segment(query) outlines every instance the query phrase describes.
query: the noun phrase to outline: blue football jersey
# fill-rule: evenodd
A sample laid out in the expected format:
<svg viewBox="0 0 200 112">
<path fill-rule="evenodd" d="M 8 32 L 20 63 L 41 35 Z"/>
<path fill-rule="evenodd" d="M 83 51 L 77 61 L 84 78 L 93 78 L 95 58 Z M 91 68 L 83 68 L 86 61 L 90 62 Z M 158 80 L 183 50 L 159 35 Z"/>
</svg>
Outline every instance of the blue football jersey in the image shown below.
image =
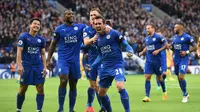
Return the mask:
<svg viewBox="0 0 200 112">
<path fill-rule="evenodd" d="M 147 36 L 144 41 L 145 41 L 146 46 L 147 50 L 146 55 L 146 62 L 161 62 L 161 53 L 162 51 L 160 52 L 156 55 L 153 54 L 154 51 L 159 49 L 163 47 L 163 46 L 166 42 L 166 40 L 163 36 L 159 35 L 156 33 L 154 33 L 152 37 Z"/>
<path fill-rule="evenodd" d="M 93 43 L 92 45 L 88 46 L 88 63 L 90 63 L 90 64 L 94 62 L 98 55 L 98 50 L 97 43 Z M 87 37 L 92 38 L 97 34 L 95 29 L 93 28 L 91 27 L 93 26 L 89 26 L 85 28 L 84 31 L 83 35 L 85 39 Z"/>
<path fill-rule="evenodd" d="M 22 34 L 21 34 L 18 39 L 18 47 L 23 47 L 22 58 L 22 65 L 25 66 L 35 66 L 44 65 L 42 64 L 41 53 L 41 49 L 44 48 L 45 48 L 46 43 L 45 39 L 38 35 L 37 35 L 34 37 L 27 32 L 26 32 Z"/>
<path fill-rule="evenodd" d="M 184 32 L 181 36 L 175 35 L 172 40 L 172 47 L 174 50 L 173 56 L 174 58 L 174 62 L 175 64 L 178 63 L 183 60 L 183 61 L 187 61 L 189 60 L 189 56 L 187 55 L 183 57 L 180 55 L 180 51 L 185 51 L 189 50 L 189 46 L 191 45 L 195 45 L 195 43 L 193 37 L 185 33 Z"/>
<path fill-rule="evenodd" d="M 83 29 L 87 26 L 84 24 L 73 24 L 72 26 L 68 26 L 65 24 L 61 24 L 63 25 L 58 26 L 55 31 L 54 35 L 54 39 L 59 38 L 58 45 L 58 59 L 64 60 L 68 62 L 76 62 L 80 60 L 79 58 L 80 54 L 80 48 L 83 41 Z"/>
<path fill-rule="evenodd" d="M 101 36 L 102 35 L 98 35 L 98 40 L 97 42 L 100 54 L 102 55 L 102 61 L 103 67 L 108 68 L 123 67 L 123 61 L 121 49 L 120 44 L 120 40 L 122 37 L 122 35 L 118 31 L 111 29 L 109 33 L 105 35 Z"/>
</svg>

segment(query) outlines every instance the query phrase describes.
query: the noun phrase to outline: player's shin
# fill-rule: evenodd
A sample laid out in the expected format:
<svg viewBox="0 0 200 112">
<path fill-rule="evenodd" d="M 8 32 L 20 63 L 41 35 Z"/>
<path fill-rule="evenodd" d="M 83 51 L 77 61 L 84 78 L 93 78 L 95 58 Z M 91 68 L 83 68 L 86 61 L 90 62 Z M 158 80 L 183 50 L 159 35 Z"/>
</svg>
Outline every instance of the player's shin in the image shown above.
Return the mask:
<svg viewBox="0 0 200 112">
<path fill-rule="evenodd" d="M 72 89 L 74 90 L 70 90 L 69 93 L 69 102 L 70 112 L 73 112 L 74 110 L 75 102 L 76 104 L 77 91 L 76 89 Z"/>
<path fill-rule="evenodd" d="M 102 104 L 106 110 L 108 112 L 112 112 L 112 110 L 110 100 L 108 96 L 106 95 L 104 96 L 99 96 L 99 97 L 101 100 Z"/>
<path fill-rule="evenodd" d="M 22 109 L 22 106 L 25 99 L 25 95 L 21 95 L 17 94 L 17 109 L 20 110 Z"/>
<path fill-rule="evenodd" d="M 87 92 L 88 94 L 88 99 L 87 106 L 90 107 L 91 107 L 94 100 L 95 92 L 95 90 L 93 88 L 89 87 Z"/>
<path fill-rule="evenodd" d="M 59 110 L 63 110 L 64 100 L 65 102 L 66 91 L 66 87 L 64 87 L 64 88 L 59 86 L 58 93 L 59 109 Z"/>
<path fill-rule="evenodd" d="M 37 106 L 37 110 L 40 111 L 42 110 L 44 99 L 44 94 L 37 94 L 36 97 Z"/>
<path fill-rule="evenodd" d="M 149 97 L 150 96 L 150 92 L 151 86 L 150 80 L 146 80 L 145 83 L 145 88 L 146 96 Z"/>
<path fill-rule="evenodd" d="M 121 101 L 125 110 L 125 112 L 130 112 L 130 105 L 129 100 L 129 96 L 126 90 L 124 89 L 122 89 L 119 91 L 120 95 Z"/>
</svg>

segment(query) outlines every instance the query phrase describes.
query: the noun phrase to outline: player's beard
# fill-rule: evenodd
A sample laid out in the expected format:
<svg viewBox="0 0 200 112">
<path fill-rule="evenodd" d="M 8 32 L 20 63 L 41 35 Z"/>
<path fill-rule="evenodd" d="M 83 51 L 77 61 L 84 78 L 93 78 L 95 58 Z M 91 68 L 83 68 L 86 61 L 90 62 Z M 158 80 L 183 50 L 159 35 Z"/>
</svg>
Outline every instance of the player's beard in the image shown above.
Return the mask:
<svg viewBox="0 0 200 112">
<path fill-rule="evenodd" d="M 174 34 L 179 34 L 179 31 L 177 30 L 173 31 L 176 33 Z"/>
</svg>

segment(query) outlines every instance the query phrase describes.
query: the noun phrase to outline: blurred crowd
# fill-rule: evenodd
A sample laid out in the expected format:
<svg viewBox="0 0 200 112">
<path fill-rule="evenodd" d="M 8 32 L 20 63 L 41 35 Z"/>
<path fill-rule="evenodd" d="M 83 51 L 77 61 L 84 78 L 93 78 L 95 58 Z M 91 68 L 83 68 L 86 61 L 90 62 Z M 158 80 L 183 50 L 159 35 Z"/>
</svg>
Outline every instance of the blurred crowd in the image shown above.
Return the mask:
<svg viewBox="0 0 200 112">
<path fill-rule="evenodd" d="M 89 24 L 89 13 L 90 9 L 95 7 L 99 7 L 103 13 L 103 16 L 107 19 L 111 19 L 113 22 L 113 28 L 119 30 L 123 34 L 125 38 L 133 48 L 136 55 L 145 47 L 143 41 L 146 34 L 145 25 L 148 23 L 152 23 L 156 25 L 158 29 L 162 32 L 164 36 L 168 39 L 169 43 L 171 42 L 171 38 L 174 35 L 173 30 L 174 25 L 177 19 L 183 20 L 185 24 L 186 28 L 186 32 L 194 36 L 195 40 L 200 34 L 200 3 L 188 3 L 181 0 L 148 0 L 174 18 L 166 18 L 163 20 L 153 18 L 153 14 L 142 9 L 139 0 L 66 0 L 56 0 L 63 5 L 68 8 L 72 8 L 75 12 L 76 17 L 76 21 L 82 23 Z M 19 34 L 28 30 L 29 20 L 33 17 L 37 17 L 41 18 L 42 22 L 42 26 L 40 34 L 47 39 L 47 51 L 54 28 L 63 22 L 62 18 L 58 12 L 55 9 L 52 4 L 48 4 L 48 3 L 41 0 L 9 0 L 5 1 L 0 1 L 0 57 L 0 63 L 9 63 L 4 61 L 9 59 L 9 62 L 13 61 L 16 54 L 16 41 Z M 191 60 L 195 60 L 194 64 L 197 60 L 196 54 L 192 54 Z"/>
<path fill-rule="evenodd" d="M 0 54 L 0 63 L 10 63 L 14 60 L 15 60 L 16 53 L 17 39 L 21 32 L 22 33 L 28 31 L 28 26 L 30 21 L 33 17 L 37 17 L 41 19 L 42 23 L 41 25 L 41 29 L 40 33 L 43 37 L 47 39 L 47 47 L 49 44 L 49 42 L 52 36 L 52 32 L 54 31 L 55 27 L 61 24 L 62 20 L 61 16 L 57 13 L 52 4 L 50 4 L 47 2 L 40 0 L 1 0 L 0 3 Z"/>
</svg>

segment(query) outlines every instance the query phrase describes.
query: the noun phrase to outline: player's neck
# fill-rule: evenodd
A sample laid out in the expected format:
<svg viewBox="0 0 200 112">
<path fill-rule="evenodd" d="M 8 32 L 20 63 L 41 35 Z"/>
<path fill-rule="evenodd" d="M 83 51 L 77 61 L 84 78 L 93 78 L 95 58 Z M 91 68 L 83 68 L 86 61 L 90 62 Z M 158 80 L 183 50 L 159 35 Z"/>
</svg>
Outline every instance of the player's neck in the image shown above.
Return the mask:
<svg viewBox="0 0 200 112">
<path fill-rule="evenodd" d="M 151 35 L 148 36 L 152 37 L 153 36 L 155 32 L 152 32 Z"/>
<path fill-rule="evenodd" d="M 99 33 L 102 37 L 103 36 L 107 33 L 105 31 L 101 31 L 103 32 Z"/>
<path fill-rule="evenodd" d="M 182 31 L 178 33 L 178 36 L 180 36 L 185 32 Z"/>
<path fill-rule="evenodd" d="M 34 37 L 37 35 L 37 32 L 33 31 L 32 32 L 30 29 L 29 34 Z"/>
<path fill-rule="evenodd" d="M 66 22 L 65 24 L 68 26 L 72 26 L 74 24 L 72 23 Z"/>
</svg>

